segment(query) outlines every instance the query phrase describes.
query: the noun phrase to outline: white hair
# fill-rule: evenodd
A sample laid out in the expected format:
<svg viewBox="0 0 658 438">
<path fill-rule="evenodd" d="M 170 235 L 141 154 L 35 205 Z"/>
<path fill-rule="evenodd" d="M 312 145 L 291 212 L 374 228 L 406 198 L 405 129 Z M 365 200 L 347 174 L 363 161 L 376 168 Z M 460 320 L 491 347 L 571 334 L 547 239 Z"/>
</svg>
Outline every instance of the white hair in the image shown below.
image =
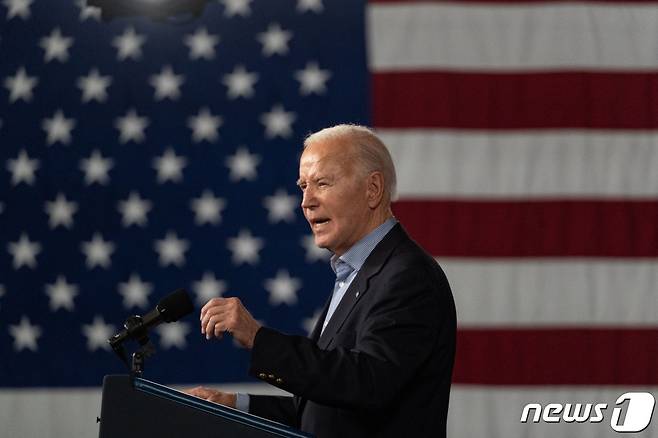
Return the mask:
<svg viewBox="0 0 658 438">
<path fill-rule="evenodd" d="M 388 149 L 372 130 L 364 126 L 349 124 L 342 124 L 329 127 L 309 135 L 304 142 L 304 149 L 316 142 L 332 141 L 345 142 L 345 146 L 351 146 L 355 152 L 359 170 L 365 175 L 377 171 L 383 175 L 384 183 L 384 196 L 387 203 L 395 200 L 397 181 L 395 167 Z"/>
</svg>

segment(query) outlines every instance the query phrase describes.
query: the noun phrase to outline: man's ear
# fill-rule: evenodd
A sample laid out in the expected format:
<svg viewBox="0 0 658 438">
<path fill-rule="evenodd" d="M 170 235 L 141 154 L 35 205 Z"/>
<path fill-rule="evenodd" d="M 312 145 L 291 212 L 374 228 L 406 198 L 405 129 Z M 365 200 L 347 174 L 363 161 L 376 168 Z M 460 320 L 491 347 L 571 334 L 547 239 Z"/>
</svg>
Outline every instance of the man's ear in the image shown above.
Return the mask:
<svg viewBox="0 0 658 438">
<path fill-rule="evenodd" d="M 382 202 L 384 194 L 384 178 L 382 173 L 378 171 L 374 171 L 369 174 L 367 184 L 367 198 L 368 206 L 372 209 L 377 208 Z"/>
</svg>

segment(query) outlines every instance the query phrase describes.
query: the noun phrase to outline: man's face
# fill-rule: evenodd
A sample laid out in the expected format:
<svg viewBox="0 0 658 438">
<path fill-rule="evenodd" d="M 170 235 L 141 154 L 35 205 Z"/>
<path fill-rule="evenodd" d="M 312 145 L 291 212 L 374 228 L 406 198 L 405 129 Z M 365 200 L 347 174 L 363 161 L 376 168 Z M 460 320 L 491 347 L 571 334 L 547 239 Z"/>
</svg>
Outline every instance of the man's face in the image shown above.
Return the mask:
<svg viewBox="0 0 658 438">
<path fill-rule="evenodd" d="M 302 207 L 304 215 L 311 227 L 317 246 L 328 249 L 336 254 L 341 255 L 368 233 L 372 214 L 367 201 L 367 178 L 356 171 L 355 157 L 350 148 L 340 147 L 337 141 L 326 141 L 312 144 L 305 149 L 300 160 L 300 170 L 298 184 L 303 192 Z"/>
</svg>

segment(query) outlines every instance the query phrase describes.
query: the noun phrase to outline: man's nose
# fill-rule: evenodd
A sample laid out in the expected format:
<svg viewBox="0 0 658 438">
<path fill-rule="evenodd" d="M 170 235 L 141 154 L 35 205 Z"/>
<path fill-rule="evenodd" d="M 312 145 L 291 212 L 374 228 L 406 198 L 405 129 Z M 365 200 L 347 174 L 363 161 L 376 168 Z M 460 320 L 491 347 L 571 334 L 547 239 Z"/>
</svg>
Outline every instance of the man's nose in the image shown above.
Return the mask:
<svg viewBox="0 0 658 438">
<path fill-rule="evenodd" d="M 303 192 L 301 205 L 302 209 L 312 208 L 316 206 L 317 206 L 317 199 L 315 196 L 313 189 L 311 187 L 307 187 Z"/>
</svg>

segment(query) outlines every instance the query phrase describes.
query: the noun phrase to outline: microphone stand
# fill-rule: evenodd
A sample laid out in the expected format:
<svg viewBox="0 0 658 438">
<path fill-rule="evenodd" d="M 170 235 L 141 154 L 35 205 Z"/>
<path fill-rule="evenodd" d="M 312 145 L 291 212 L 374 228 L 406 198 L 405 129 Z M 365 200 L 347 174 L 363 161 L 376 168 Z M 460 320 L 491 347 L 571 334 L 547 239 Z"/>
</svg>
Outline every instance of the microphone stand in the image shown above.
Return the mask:
<svg viewBox="0 0 658 438">
<path fill-rule="evenodd" d="M 139 343 L 140 348 L 132 354 L 130 366 L 128 363 L 123 342 L 112 342 L 113 337 L 109 341 L 114 351 L 125 364 L 130 367 L 130 375 L 131 379 L 143 377 L 145 360 L 153 355 L 156 351 L 154 346 L 150 341 L 147 330 L 144 326 L 142 316 L 134 315 L 127 318 L 124 324 L 124 328 L 130 333 L 133 333 L 133 338 Z"/>
<path fill-rule="evenodd" d="M 130 373 L 131 379 L 139 378 L 143 377 L 145 359 L 151 356 L 155 353 L 155 349 L 152 344 L 147 337 L 147 343 L 144 345 L 137 351 L 132 354 L 131 371 Z"/>
</svg>

